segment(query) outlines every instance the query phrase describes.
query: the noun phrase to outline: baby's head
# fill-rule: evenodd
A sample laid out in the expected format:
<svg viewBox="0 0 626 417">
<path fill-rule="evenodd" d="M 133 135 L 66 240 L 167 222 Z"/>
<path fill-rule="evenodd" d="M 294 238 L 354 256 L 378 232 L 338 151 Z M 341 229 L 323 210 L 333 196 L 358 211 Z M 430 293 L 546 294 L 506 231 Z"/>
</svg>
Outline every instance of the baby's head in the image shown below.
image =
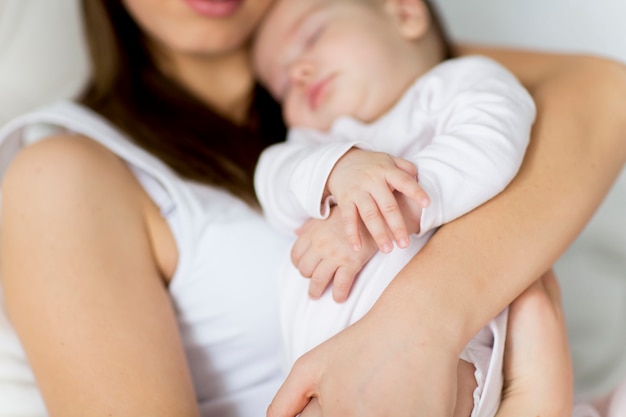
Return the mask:
<svg viewBox="0 0 626 417">
<path fill-rule="evenodd" d="M 371 122 L 387 112 L 416 78 L 449 56 L 448 45 L 428 4 L 422 0 L 277 0 L 258 32 L 253 51 L 254 66 L 261 81 L 282 105 L 287 125 L 327 130 L 338 116 L 351 115 L 364 122 Z"/>
</svg>

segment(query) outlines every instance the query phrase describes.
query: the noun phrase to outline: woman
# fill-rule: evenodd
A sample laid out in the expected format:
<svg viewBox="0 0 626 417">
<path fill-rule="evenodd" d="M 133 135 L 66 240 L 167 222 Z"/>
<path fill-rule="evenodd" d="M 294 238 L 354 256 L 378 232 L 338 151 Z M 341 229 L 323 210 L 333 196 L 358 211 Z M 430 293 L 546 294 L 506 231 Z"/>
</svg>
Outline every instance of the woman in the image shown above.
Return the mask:
<svg viewBox="0 0 626 417">
<path fill-rule="evenodd" d="M 255 87 L 247 57 L 247 42 L 272 0 L 84 0 L 95 75 L 82 107 L 66 104 L 32 115 L 7 127 L 6 134 L 36 122 L 67 127 L 17 153 L 3 179 L 2 219 L 3 277 L 7 308 L 26 352 L 51 415 L 127 415 L 261 415 L 281 381 L 276 355 L 278 338 L 273 276 L 284 243 L 267 228 L 254 208 L 250 176 L 259 150 L 283 136 L 278 110 L 261 89 Z M 508 65 L 534 94 L 540 113 L 527 159 L 516 181 L 499 198 L 443 229 L 415 261 L 404 270 L 365 319 L 311 353 L 298 364 L 274 402 L 269 415 L 294 415 L 314 396 L 318 396 L 324 415 L 372 415 L 383 409 L 385 415 L 448 415 L 452 406 L 451 393 L 456 357 L 471 335 L 548 269 L 588 219 L 626 159 L 626 146 L 619 141 L 626 123 L 614 115 L 626 100 L 625 71 L 613 63 L 590 58 L 464 48 L 461 52 L 485 52 Z M 313 238 L 317 228 L 332 226 L 332 219 L 323 225 L 311 225 L 299 244 Z M 12 134 L 4 144 L 18 145 L 19 134 Z"/>
</svg>

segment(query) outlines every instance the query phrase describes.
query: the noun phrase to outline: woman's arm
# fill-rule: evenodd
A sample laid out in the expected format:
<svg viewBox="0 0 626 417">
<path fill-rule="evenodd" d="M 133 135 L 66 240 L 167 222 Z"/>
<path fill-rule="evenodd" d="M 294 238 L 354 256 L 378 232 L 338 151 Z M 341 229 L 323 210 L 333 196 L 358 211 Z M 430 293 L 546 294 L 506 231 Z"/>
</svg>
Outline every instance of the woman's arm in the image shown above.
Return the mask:
<svg viewBox="0 0 626 417">
<path fill-rule="evenodd" d="M 479 51 L 502 61 L 527 85 L 537 104 L 538 117 L 527 154 L 519 174 L 507 189 L 483 206 L 440 229 L 426 246 L 396 277 L 370 312 L 363 319 L 303 357 L 296 365 L 270 408 L 269 416 L 293 416 L 313 396 L 318 397 L 323 411 L 330 415 L 375 416 L 381 411 L 390 416 L 417 415 L 446 416 L 452 414 L 454 373 L 459 352 L 476 332 L 548 269 L 574 239 L 598 207 L 626 160 L 626 70 L 619 64 L 604 59 L 485 49 Z M 464 48 L 463 52 L 480 52 L 475 48 Z"/>
<path fill-rule="evenodd" d="M 564 417 L 572 415 L 573 395 L 573 373 L 561 300 L 559 283 L 551 270 L 526 290 L 510 305 L 503 370 L 504 382 L 502 402 L 495 417 L 516 417 L 521 416 Z M 299 416 L 303 417 L 318 417 L 323 415 L 319 402 L 314 397 Z"/>
<path fill-rule="evenodd" d="M 141 415 L 178 416 L 199 416 L 196 401 L 175 318 L 164 279 L 165 272 L 155 259 L 154 233 L 158 222 L 158 211 L 123 162 L 92 140 L 73 136 L 51 138 L 26 148 L 14 160 L 3 182 L 2 217 L 2 275 L 8 312 L 27 354 L 50 415 L 55 416 L 136 416 Z"/>
<path fill-rule="evenodd" d="M 478 50 L 502 61 L 527 85 L 537 104 L 538 118 L 533 128 L 531 143 L 520 172 L 510 186 L 494 199 L 458 221 L 445 226 L 399 277 L 412 281 L 411 276 L 416 273 L 434 280 L 449 279 L 450 285 L 447 297 L 456 295 L 468 301 L 460 329 L 466 329 L 466 338 L 470 337 L 493 315 L 472 298 L 494 303 L 492 311 L 498 312 L 548 269 L 573 241 L 594 213 L 626 161 L 626 69 L 621 64 L 598 58 L 482 48 Z M 474 48 L 465 52 L 477 52 Z"/>
<path fill-rule="evenodd" d="M 542 52 L 533 50 L 521 49 L 501 48 L 489 46 L 466 44 L 456 46 L 456 54 L 461 55 L 471 55 L 475 54 L 488 56 L 496 60 L 513 72 L 521 82 L 533 95 L 536 89 L 550 85 L 554 79 L 570 75 L 575 77 L 589 71 L 600 71 L 619 72 L 623 69 L 621 64 L 595 56 L 548 52 Z"/>
</svg>

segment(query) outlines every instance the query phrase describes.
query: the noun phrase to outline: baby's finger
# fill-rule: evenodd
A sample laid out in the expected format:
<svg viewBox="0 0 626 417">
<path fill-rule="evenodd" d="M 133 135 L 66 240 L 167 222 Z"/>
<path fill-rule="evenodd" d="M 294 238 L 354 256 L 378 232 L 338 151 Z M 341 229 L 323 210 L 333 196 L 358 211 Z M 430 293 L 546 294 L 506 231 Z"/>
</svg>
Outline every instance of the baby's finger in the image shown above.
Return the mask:
<svg viewBox="0 0 626 417">
<path fill-rule="evenodd" d="M 416 166 L 411 162 L 402 158 L 394 157 L 392 158 L 396 166 L 414 178 L 416 178 L 418 174 L 418 172 Z"/>
<path fill-rule="evenodd" d="M 403 215 L 396 199 L 392 191 L 386 189 L 373 195 L 372 195 L 377 205 L 379 210 L 383 217 L 387 228 L 391 233 L 399 248 L 406 248 L 409 244 L 409 238 L 406 223 Z"/>
<path fill-rule="evenodd" d="M 305 221 L 299 228 L 295 230 L 295 234 L 298 236 L 302 236 L 311 226 L 313 222 L 312 219 L 308 219 L 310 220 Z"/>
<path fill-rule="evenodd" d="M 294 243 L 291 249 L 290 257 L 293 265 L 298 265 L 309 249 L 311 245 L 311 240 L 303 237 L 299 237 Z"/>
<path fill-rule="evenodd" d="M 315 270 L 322 260 L 317 254 L 312 251 L 307 251 L 299 260 L 297 264 L 295 262 L 294 265 L 299 271 L 302 276 L 306 278 L 311 278 Z"/>
<path fill-rule="evenodd" d="M 387 183 L 393 189 L 405 195 L 421 207 L 424 208 L 428 206 L 430 202 L 429 196 L 427 194 L 419 184 L 416 178 L 400 170 L 389 172 L 387 178 Z"/>
<path fill-rule="evenodd" d="M 356 277 L 357 272 L 350 268 L 344 266 L 340 266 L 336 271 L 334 276 L 332 289 L 333 295 L 334 300 L 339 303 L 343 302 L 347 299 Z"/>
<path fill-rule="evenodd" d="M 360 251 L 362 244 L 360 236 L 359 228 L 359 224 L 360 220 L 359 215 L 357 208 L 353 203 L 348 206 L 343 205 L 339 207 L 341 211 L 342 220 L 344 225 L 344 230 L 349 243 L 351 248 L 356 252 Z"/>
<path fill-rule="evenodd" d="M 337 267 L 334 263 L 328 261 L 322 260 L 317 266 L 311 277 L 308 294 L 311 298 L 316 299 L 322 296 L 331 281 L 333 281 Z"/>
<path fill-rule="evenodd" d="M 380 251 L 384 253 L 389 253 L 393 249 L 393 245 L 389 235 L 386 223 L 375 202 L 370 196 L 361 199 L 355 202 L 360 216 L 366 228 L 378 246 Z"/>
</svg>

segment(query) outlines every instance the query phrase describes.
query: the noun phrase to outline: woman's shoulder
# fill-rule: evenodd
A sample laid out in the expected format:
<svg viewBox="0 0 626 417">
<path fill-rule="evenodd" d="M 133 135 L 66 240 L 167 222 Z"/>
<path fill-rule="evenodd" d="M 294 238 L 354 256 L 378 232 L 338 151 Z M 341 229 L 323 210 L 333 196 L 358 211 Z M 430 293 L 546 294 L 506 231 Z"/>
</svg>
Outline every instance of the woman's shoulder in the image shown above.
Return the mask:
<svg viewBox="0 0 626 417">
<path fill-rule="evenodd" d="M 49 234 L 59 236 L 63 243 L 79 242 L 80 246 L 75 248 L 77 255 L 81 250 L 106 252 L 106 244 L 124 241 L 144 242 L 146 245 L 137 245 L 131 250 L 139 256 L 147 255 L 146 247 L 153 251 L 147 259 L 151 259 L 164 277 L 171 277 L 177 261 L 176 250 L 167 226 L 159 215 L 159 211 L 124 160 L 103 145 L 86 136 L 68 133 L 59 133 L 24 147 L 13 159 L 4 176 L 2 184 L 2 221 L 6 232 L 9 224 L 23 236 L 32 241 L 32 248 L 50 243 L 36 236 Z M 59 234 L 59 229 L 67 232 Z"/>
<path fill-rule="evenodd" d="M 40 142 L 45 138 L 47 143 L 52 135 L 57 143 L 41 147 L 45 149 L 69 146 L 77 151 L 81 149 L 86 150 L 90 146 L 79 146 L 80 140 L 71 140 L 78 136 L 84 136 L 93 142 L 91 149 L 106 148 L 130 164 L 137 166 L 148 171 L 163 171 L 163 164 L 156 158 L 138 145 L 126 134 L 102 115 L 79 103 L 68 101 L 58 101 L 25 114 L 11 121 L 0 129 L 0 152 L 6 157 L 28 144 Z M 100 142 L 101 148 L 95 145 Z M 69 135 L 63 133 L 68 131 Z"/>
<path fill-rule="evenodd" d="M 110 150 L 87 137 L 68 133 L 59 133 L 25 147 L 12 160 L 4 175 L 2 184 L 3 204 L 9 199 L 17 199 L 22 204 L 35 204 L 56 205 L 66 210 L 71 210 L 85 203 L 93 203 L 103 199 L 100 195 L 105 195 L 110 203 L 114 201 L 125 202 L 129 206 L 138 198 L 130 198 L 141 189 L 128 167 Z"/>
<path fill-rule="evenodd" d="M 81 185 L 98 186 L 113 182 L 118 178 L 122 178 L 124 183 L 138 184 L 134 170 L 144 171 L 146 175 L 171 180 L 173 176 L 164 164 L 145 150 L 139 147 L 128 137 L 107 120 L 84 106 L 72 102 L 60 101 L 23 115 L 4 126 L 0 131 L 0 176 L 4 182 L 8 180 L 22 182 L 35 180 L 28 173 L 38 169 L 47 171 L 46 178 L 40 179 L 48 182 L 59 181 L 56 185 L 71 184 L 79 190 Z"/>
<path fill-rule="evenodd" d="M 60 132 L 25 147 L 17 154 L 9 167 L 7 174 L 17 171 L 21 174 L 36 173 L 46 173 L 51 180 L 60 176 L 77 182 L 94 180 L 98 181 L 98 176 L 89 174 L 97 174 L 104 170 L 110 175 L 115 175 L 116 171 L 123 176 L 122 171 L 130 173 L 112 151 L 88 137 L 71 133 Z M 51 177 L 50 174 L 56 174 Z"/>
</svg>

